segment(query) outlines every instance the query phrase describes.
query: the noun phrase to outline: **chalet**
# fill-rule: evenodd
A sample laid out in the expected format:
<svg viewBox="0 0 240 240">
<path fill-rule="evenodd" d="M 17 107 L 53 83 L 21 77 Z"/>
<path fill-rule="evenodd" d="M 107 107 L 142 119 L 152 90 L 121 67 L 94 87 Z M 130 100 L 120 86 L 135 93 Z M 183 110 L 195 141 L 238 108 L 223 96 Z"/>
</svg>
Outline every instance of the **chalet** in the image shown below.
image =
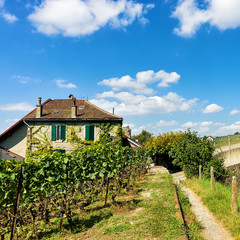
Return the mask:
<svg viewBox="0 0 240 240">
<path fill-rule="evenodd" d="M 113 138 L 117 137 L 116 134 L 117 128 L 122 126 L 122 118 L 108 112 L 94 105 L 86 100 L 78 100 L 71 94 L 68 99 L 48 99 L 42 103 L 40 97 L 38 100 L 38 104 L 34 110 L 33 110 L 12 126 L 0 135 L 0 146 L 2 149 L 6 149 L 22 157 L 26 157 L 26 152 L 36 150 L 39 146 L 46 147 L 51 147 L 55 149 L 58 149 L 63 152 L 71 152 L 74 148 L 74 139 L 93 141 L 98 140 L 101 132 L 100 124 L 105 123 L 111 123 L 112 129 L 110 134 Z"/>
</svg>

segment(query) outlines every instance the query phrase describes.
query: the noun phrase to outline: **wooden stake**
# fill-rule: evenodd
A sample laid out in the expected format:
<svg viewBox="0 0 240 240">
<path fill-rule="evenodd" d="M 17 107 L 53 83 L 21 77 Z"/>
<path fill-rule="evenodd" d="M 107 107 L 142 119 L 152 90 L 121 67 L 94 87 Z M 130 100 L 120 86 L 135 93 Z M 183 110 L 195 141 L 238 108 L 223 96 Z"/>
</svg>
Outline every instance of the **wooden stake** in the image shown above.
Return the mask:
<svg viewBox="0 0 240 240">
<path fill-rule="evenodd" d="M 17 218 L 17 214 L 19 206 L 19 203 L 21 191 L 23 178 L 24 171 L 24 167 L 21 167 L 19 181 L 18 183 L 17 194 L 16 200 L 14 208 L 14 214 L 12 226 L 11 235 L 10 240 L 13 240 L 14 239 L 14 235 L 16 226 Z"/>
<path fill-rule="evenodd" d="M 214 170 L 212 166 L 211 167 L 210 171 L 211 173 L 211 189 L 215 188 L 214 187 Z"/>
<path fill-rule="evenodd" d="M 201 181 L 202 177 L 202 165 L 199 165 L 199 178 Z"/>
<path fill-rule="evenodd" d="M 236 214 L 238 211 L 237 195 L 237 181 L 235 176 L 233 176 L 232 179 L 232 213 Z"/>
</svg>

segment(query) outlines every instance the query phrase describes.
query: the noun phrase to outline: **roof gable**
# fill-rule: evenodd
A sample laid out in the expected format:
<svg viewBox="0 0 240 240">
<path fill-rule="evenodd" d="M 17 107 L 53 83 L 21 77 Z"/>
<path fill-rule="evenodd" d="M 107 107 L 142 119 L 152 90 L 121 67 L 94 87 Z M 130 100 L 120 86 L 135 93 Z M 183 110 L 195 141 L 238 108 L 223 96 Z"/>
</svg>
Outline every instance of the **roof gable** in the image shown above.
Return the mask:
<svg viewBox="0 0 240 240">
<path fill-rule="evenodd" d="M 36 109 L 26 116 L 26 120 L 31 119 L 31 120 L 36 119 L 48 120 L 53 119 L 62 119 L 66 120 L 68 119 L 72 119 L 71 114 L 71 109 L 74 104 L 77 108 L 77 114 L 76 119 L 86 120 L 87 119 L 101 120 L 105 119 L 110 120 L 121 120 L 123 119 L 102 109 L 94 105 L 88 101 L 86 100 L 63 99 L 56 99 L 54 100 L 50 100 L 42 104 L 42 115 L 40 118 L 36 118 Z"/>
<path fill-rule="evenodd" d="M 114 121 L 122 123 L 122 118 L 106 111 L 98 107 L 86 100 L 76 100 L 75 98 L 67 99 L 55 99 L 53 100 L 49 98 L 41 104 L 42 108 L 42 117 L 36 119 L 36 108 L 34 109 L 13 125 L 0 135 L 0 141 L 4 140 L 4 139 L 10 135 L 16 130 L 23 125 L 25 120 L 28 121 L 48 121 L 52 120 L 55 121 L 59 120 L 70 121 L 74 120 L 75 121 Z M 71 116 L 71 107 L 75 104 L 77 107 L 77 116 L 73 119 Z"/>
</svg>

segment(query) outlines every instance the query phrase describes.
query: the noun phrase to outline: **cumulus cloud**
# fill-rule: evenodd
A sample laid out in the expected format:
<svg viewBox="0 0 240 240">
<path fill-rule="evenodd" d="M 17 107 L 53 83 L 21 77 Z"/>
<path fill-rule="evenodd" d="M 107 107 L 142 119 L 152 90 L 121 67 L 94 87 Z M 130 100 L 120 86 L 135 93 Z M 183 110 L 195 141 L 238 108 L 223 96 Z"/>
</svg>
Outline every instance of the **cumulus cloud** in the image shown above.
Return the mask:
<svg viewBox="0 0 240 240">
<path fill-rule="evenodd" d="M 228 114 L 232 115 L 239 114 L 240 112 L 240 110 L 235 109 L 233 110 Z"/>
<path fill-rule="evenodd" d="M 133 123 L 125 123 L 124 122 L 123 127 L 125 127 L 129 126 L 130 130 L 131 129 L 135 128 L 135 124 Z"/>
<path fill-rule="evenodd" d="M 39 6 L 35 6 L 34 11 L 28 18 L 36 28 L 38 32 L 48 35 L 60 34 L 71 37 L 82 36 L 94 33 L 94 32 L 107 25 L 113 28 L 124 28 L 133 23 L 133 21 L 137 19 L 142 23 L 146 23 L 148 21 L 144 16 L 148 10 L 154 7 L 153 3 L 146 5 L 141 3 L 137 3 L 131 0 L 60 0 L 44 0 Z"/>
<path fill-rule="evenodd" d="M 156 126 L 160 127 L 167 126 L 171 126 L 179 124 L 174 120 L 170 121 L 168 121 L 161 120 L 155 124 L 157 125 Z"/>
<path fill-rule="evenodd" d="M 56 83 L 59 88 L 77 88 L 77 86 L 76 85 L 71 83 L 67 83 L 67 81 L 63 79 L 58 79 L 54 81 L 56 82 Z"/>
<path fill-rule="evenodd" d="M 115 78 L 105 79 L 97 84 L 102 85 L 103 85 L 111 87 L 113 91 L 118 91 L 122 89 L 130 89 L 134 92 L 138 94 L 151 94 L 155 91 L 151 88 L 148 88 L 147 85 L 155 82 L 159 82 L 157 87 L 169 87 L 170 82 L 171 83 L 177 83 L 180 78 L 180 75 L 175 72 L 168 73 L 163 70 L 161 70 L 155 73 L 154 71 L 150 70 L 146 71 L 142 71 L 137 73 L 135 78 L 133 78 L 128 75 L 124 76 L 120 78 Z"/>
<path fill-rule="evenodd" d="M 136 135 L 140 134 L 143 130 L 147 130 L 146 129 L 145 125 L 141 125 L 143 126 L 132 128 L 131 135 Z"/>
<path fill-rule="evenodd" d="M 5 111 L 30 111 L 34 109 L 34 107 L 30 105 L 30 104 L 26 102 L 21 102 L 23 103 L 14 103 L 10 104 L 0 105 L 0 110 Z"/>
<path fill-rule="evenodd" d="M 166 95 L 162 96 L 155 96 L 147 97 L 143 95 L 134 95 L 130 93 L 126 92 L 115 93 L 113 92 L 105 92 L 96 96 L 102 99 L 92 99 L 91 102 L 96 105 L 106 110 L 111 112 L 113 107 L 115 109 L 115 113 L 122 116 L 127 115 L 137 115 L 156 114 L 160 114 L 173 112 L 180 111 L 188 111 L 192 109 L 196 104 L 198 100 L 197 98 L 187 100 L 175 93 L 170 92 Z M 103 98 L 111 98 L 115 100 L 109 101 Z"/>
<path fill-rule="evenodd" d="M 197 127 L 207 127 L 213 125 L 213 122 L 211 121 L 195 122 L 187 121 L 189 122 L 187 122 L 183 124 L 182 123 L 182 127 L 188 128 Z"/>
<path fill-rule="evenodd" d="M 223 107 L 220 106 L 216 104 L 212 104 L 208 105 L 205 109 L 204 108 L 202 112 L 206 114 L 219 112 L 219 111 L 223 110 Z"/>
<path fill-rule="evenodd" d="M 5 21 L 9 23 L 13 23 L 17 21 L 18 19 L 16 16 L 7 12 L 6 11 L 4 8 L 5 0 L 0 0 L 0 17 L 2 17 Z"/>
<path fill-rule="evenodd" d="M 189 121 L 187 122 L 183 124 L 182 123 L 182 127 L 186 128 L 190 128 L 196 131 L 201 135 L 203 135 L 208 134 L 210 130 L 210 126 L 214 126 L 214 123 L 211 121 L 194 122 Z"/>
<path fill-rule="evenodd" d="M 240 121 L 238 121 L 234 123 L 233 124 L 220 127 L 217 131 L 218 134 L 234 134 L 236 132 L 240 132 Z"/>
<path fill-rule="evenodd" d="M 174 29 L 174 32 L 179 35 L 185 37 L 190 37 L 195 34 L 201 25 L 205 23 L 209 23 L 210 25 L 219 29 L 220 30 L 225 30 L 230 28 L 234 29 L 240 26 L 240 1 L 236 0 L 205 0 L 201 6 L 199 1 L 193 0 L 179 0 L 177 6 L 175 10 L 172 14 L 172 17 L 179 19 L 180 26 Z"/>
<path fill-rule="evenodd" d="M 15 15 L 7 13 L 3 13 L 1 14 L 3 18 L 3 19 L 9 23 L 13 23 L 17 21 L 18 21 L 18 19 Z"/>
</svg>

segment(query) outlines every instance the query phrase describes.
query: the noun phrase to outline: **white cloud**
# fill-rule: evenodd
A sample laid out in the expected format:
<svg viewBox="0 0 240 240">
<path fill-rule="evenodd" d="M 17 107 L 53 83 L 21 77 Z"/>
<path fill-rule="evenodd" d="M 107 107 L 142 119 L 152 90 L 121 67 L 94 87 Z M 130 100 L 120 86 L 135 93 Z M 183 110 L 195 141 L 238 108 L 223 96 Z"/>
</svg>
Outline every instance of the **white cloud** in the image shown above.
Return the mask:
<svg viewBox="0 0 240 240">
<path fill-rule="evenodd" d="M 28 76 L 16 75 L 15 75 L 10 78 L 15 79 L 22 84 L 26 84 L 30 82 L 40 83 L 41 81 L 41 80 L 36 78 L 32 78 Z"/>
<path fill-rule="evenodd" d="M 143 125 L 137 128 L 133 128 L 131 132 L 132 137 L 134 135 L 138 135 L 139 134 L 144 130 L 146 130 L 146 127 Z"/>
<path fill-rule="evenodd" d="M 220 127 L 217 131 L 217 133 L 221 135 L 234 134 L 236 132 L 240 132 L 240 121 L 238 121 L 230 125 Z"/>
<path fill-rule="evenodd" d="M 182 123 L 182 127 L 188 128 L 197 127 L 207 127 L 213 125 L 213 122 L 211 121 L 195 122 L 188 121 L 190 122 L 187 122 L 183 124 Z"/>
<path fill-rule="evenodd" d="M 240 112 L 240 110 L 235 109 L 233 110 L 228 114 L 232 115 L 239 114 Z"/>
<path fill-rule="evenodd" d="M 175 121 L 173 120 L 171 121 L 167 121 L 161 120 L 155 124 L 159 127 L 166 126 L 171 126 L 179 124 Z"/>
<path fill-rule="evenodd" d="M 176 8 L 174 12 L 172 13 L 172 17 L 177 18 L 180 23 L 180 27 L 173 29 L 175 33 L 181 36 L 190 37 L 196 33 L 196 32 L 202 24 L 207 23 L 221 30 L 225 30 L 229 28 L 235 29 L 240 26 L 240 0 L 205 0 L 203 5 L 201 6 L 198 4 L 199 2 L 195 0 L 179 0 Z"/>
<path fill-rule="evenodd" d="M 182 123 L 182 127 L 186 128 L 190 128 L 195 131 L 199 133 L 197 134 L 204 135 L 209 134 L 210 128 L 210 126 L 214 126 L 214 123 L 211 121 L 194 122 L 188 121 L 190 122 L 187 122 L 183 124 Z"/>
<path fill-rule="evenodd" d="M 148 88 L 147 85 L 155 82 L 159 82 L 157 87 L 169 87 L 170 82 L 171 83 L 177 83 L 180 78 L 180 75 L 175 72 L 168 73 L 163 70 L 161 70 L 155 73 L 154 71 L 150 70 L 146 71 L 142 71 L 137 73 L 135 78 L 133 78 L 128 75 L 126 75 L 120 78 L 115 78 L 105 79 L 97 84 L 102 85 L 103 85 L 111 87 L 113 91 L 118 91 L 122 89 L 130 89 L 134 91 L 135 93 L 140 94 L 151 94 L 155 91 L 151 88 Z"/>
<path fill-rule="evenodd" d="M 78 87 L 74 84 L 70 83 L 66 83 L 67 81 L 63 79 L 58 79 L 54 81 L 56 82 L 56 83 L 59 88 L 76 88 Z"/>
<path fill-rule="evenodd" d="M 130 93 L 126 92 L 115 93 L 111 92 L 105 92 L 96 96 L 102 99 L 92 99 L 91 102 L 96 105 L 110 112 L 112 111 L 112 108 L 115 108 L 115 113 L 120 116 L 129 115 L 138 115 L 157 114 L 168 113 L 178 111 L 189 111 L 195 106 L 198 99 L 196 98 L 188 100 L 180 96 L 175 93 L 170 92 L 164 96 L 157 96 L 147 97 L 143 95 L 134 95 Z M 115 99 L 115 101 L 109 101 L 102 98 L 107 98 L 109 97 Z"/>
<path fill-rule="evenodd" d="M 223 126 L 227 124 L 225 123 L 221 123 L 217 122 L 219 123 L 215 123 L 212 125 L 217 126 Z"/>
<path fill-rule="evenodd" d="M 30 104 L 26 102 L 21 102 L 23 103 L 16 103 L 10 104 L 0 105 L 0 110 L 5 111 L 30 111 L 34 109 L 34 107 L 30 105 Z"/>
<path fill-rule="evenodd" d="M 130 130 L 131 129 L 135 128 L 135 124 L 133 123 L 125 123 L 124 122 L 123 127 L 125 127 L 129 126 Z"/>
<path fill-rule="evenodd" d="M 3 18 L 3 19 L 9 23 L 13 23 L 17 21 L 18 21 L 18 19 L 15 15 L 7 13 L 3 13 L 1 14 Z"/>
<path fill-rule="evenodd" d="M 216 104 L 212 104 L 208 105 L 205 109 L 204 108 L 202 112 L 206 114 L 219 112 L 219 111 L 223 110 L 223 107 L 220 106 Z"/>
<path fill-rule="evenodd" d="M 48 35 L 60 34 L 73 37 L 91 34 L 103 27 L 107 25 L 113 28 L 123 28 L 133 23 L 133 21 L 137 19 L 142 23 L 146 23 L 147 21 L 144 16 L 148 10 L 154 7 L 153 3 L 147 5 L 140 3 L 136 3 L 131 0 L 59 0 L 44 0 L 40 6 L 35 6 L 34 11 L 28 18 L 36 28 L 38 32 Z"/>
</svg>

